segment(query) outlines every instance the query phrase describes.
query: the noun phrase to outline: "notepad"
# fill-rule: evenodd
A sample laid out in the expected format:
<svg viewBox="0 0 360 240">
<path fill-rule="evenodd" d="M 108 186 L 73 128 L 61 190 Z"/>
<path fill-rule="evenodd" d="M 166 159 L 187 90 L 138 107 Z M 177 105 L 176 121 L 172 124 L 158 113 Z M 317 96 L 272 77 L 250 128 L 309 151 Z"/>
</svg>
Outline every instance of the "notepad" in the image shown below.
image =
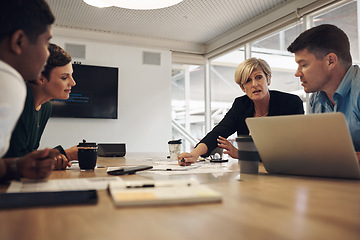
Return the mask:
<svg viewBox="0 0 360 240">
<path fill-rule="evenodd" d="M 134 206 L 162 205 L 177 204 L 193 204 L 198 203 L 221 202 L 222 199 L 221 194 L 206 186 L 202 185 L 195 181 L 179 180 L 150 180 L 146 181 L 126 181 L 117 183 L 113 182 L 109 184 L 109 191 L 115 205 L 119 207 Z"/>
</svg>

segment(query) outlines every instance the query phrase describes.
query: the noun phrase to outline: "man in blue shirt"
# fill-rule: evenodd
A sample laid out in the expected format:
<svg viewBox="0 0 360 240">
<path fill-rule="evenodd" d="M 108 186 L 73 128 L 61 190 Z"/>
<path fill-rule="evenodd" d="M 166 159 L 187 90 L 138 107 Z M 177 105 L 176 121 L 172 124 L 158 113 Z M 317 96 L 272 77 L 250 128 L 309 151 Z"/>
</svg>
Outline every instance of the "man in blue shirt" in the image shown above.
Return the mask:
<svg viewBox="0 0 360 240">
<path fill-rule="evenodd" d="M 350 52 L 350 45 L 347 35 L 340 29 L 333 25 L 327 24 L 323 24 L 308 30 L 299 35 L 297 39 L 288 47 L 288 51 L 295 54 L 295 60 L 299 66 L 294 76 L 299 77 L 306 93 L 313 93 L 310 98 L 311 113 L 340 112 L 344 114 L 347 121 L 355 149 L 360 161 L 360 70 L 358 65 L 352 65 L 352 58 Z"/>
</svg>

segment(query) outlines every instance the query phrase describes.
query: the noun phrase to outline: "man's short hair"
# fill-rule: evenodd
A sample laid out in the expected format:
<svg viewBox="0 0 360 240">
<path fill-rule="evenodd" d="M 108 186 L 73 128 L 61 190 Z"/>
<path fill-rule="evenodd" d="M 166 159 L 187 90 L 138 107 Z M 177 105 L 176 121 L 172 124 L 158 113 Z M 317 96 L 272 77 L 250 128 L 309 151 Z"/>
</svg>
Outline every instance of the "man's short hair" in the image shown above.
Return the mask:
<svg viewBox="0 0 360 240">
<path fill-rule="evenodd" d="M 321 59 L 330 53 L 335 53 L 338 57 L 341 60 L 345 63 L 350 64 L 352 63 L 352 58 L 350 52 L 350 45 L 349 40 L 346 34 L 339 28 L 333 25 L 329 24 L 324 24 L 312 28 L 300 34 L 294 41 L 287 49 L 290 53 L 295 53 L 306 48 L 310 53 L 314 54 L 317 59 Z"/>
<path fill-rule="evenodd" d="M 44 0 L 2 0 L 0 10 L 0 41 L 12 35 L 15 31 L 19 30 L 23 30 L 29 38 L 31 42 L 37 42 L 38 36 L 47 31 L 49 25 L 53 24 L 55 19 L 46 1 Z"/>
</svg>

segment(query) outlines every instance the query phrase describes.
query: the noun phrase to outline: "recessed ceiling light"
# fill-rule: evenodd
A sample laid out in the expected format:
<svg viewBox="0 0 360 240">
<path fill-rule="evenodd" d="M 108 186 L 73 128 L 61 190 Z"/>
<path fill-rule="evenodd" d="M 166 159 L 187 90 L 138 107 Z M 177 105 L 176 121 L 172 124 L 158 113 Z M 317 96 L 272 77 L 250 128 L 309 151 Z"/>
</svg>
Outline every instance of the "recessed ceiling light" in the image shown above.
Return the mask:
<svg viewBox="0 0 360 240">
<path fill-rule="evenodd" d="M 156 9 L 168 7 L 172 6 L 179 3 L 184 0 L 82 0 L 86 3 L 92 6 L 98 7 L 101 8 L 114 6 L 117 7 L 131 9 L 143 10 Z"/>
<path fill-rule="evenodd" d="M 106 3 L 106 1 L 100 0 L 82 0 L 89 5 L 100 8 L 109 7 L 111 7 L 111 4 Z"/>
</svg>

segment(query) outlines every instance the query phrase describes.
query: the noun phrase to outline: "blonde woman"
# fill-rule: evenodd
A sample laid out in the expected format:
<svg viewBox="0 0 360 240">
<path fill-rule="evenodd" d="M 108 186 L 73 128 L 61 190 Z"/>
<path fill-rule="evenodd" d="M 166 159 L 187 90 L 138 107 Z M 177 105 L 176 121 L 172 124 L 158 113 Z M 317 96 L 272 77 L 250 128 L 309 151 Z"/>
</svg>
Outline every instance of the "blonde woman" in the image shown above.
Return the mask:
<svg viewBox="0 0 360 240">
<path fill-rule="evenodd" d="M 225 116 L 214 129 L 207 134 L 197 145 L 193 151 L 189 153 L 185 152 L 179 155 L 179 160 L 184 158 L 184 162 L 179 161 L 179 165 L 189 165 L 197 160 L 199 156 L 207 156 L 217 147 L 224 149 L 224 153 L 229 155 L 234 158 L 237 158 L 238 150 L 226 139 L 235 132 L 239 135 L 248 135 L 249 131 L 244 120 L 249 117 L 260 117 L 299 114 L 304 114 L 303 103 L 301 99 L 295 95 L 278 91 L 271 90 L 267 87 L 271 84 L 271 70 L 267 62 L 261 59 L 255 58 L 250 58 L 241 63 L 237 68 L 235 72 L 235 81 L 246 95 L 236 98 L 231 108 Z"/>
</svg>

